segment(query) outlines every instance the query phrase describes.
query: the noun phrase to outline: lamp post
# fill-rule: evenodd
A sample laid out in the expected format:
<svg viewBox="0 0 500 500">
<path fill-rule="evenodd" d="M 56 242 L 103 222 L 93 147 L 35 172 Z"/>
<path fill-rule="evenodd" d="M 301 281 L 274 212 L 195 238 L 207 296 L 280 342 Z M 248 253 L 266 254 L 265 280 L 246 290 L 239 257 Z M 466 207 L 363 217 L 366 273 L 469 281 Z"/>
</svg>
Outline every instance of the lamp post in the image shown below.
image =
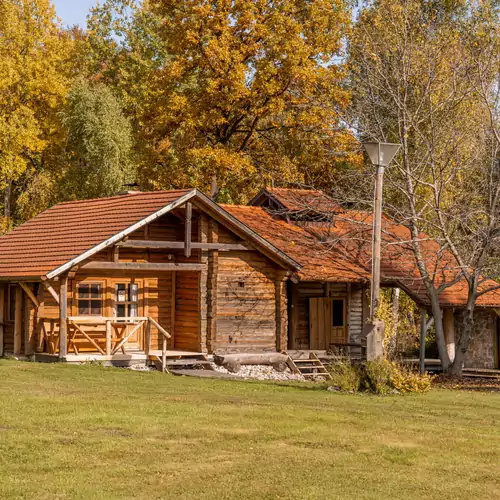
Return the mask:
<svg viewBox="0 0 500 500">
<path fill-rule="evenodd" d="M 373 142 L 366 142 L 363 146 L 371 161 L 376 167 L 376 176 L 374 194 L 374 207 L 372 245 L 372 265 L 371 288 L 370 313 L 370 332 L 367 337 L 367 344 L 370 344 L 370 340 L 380 345 L 373 347 L 372 360 L 383 354 L 382 347 L 382 339 L 377 339 L 373 336 L 379 331 L 379 337 L 383 337 L 383 324 L 376 325 L 376 313 L 379 306 L 380 296 L 380 273 L 381 251 L 382 209 L 383 178 L 385 169 L 390 163 L 400 148 L 400 144 Z M 368 358 L 370 358 L 370 346 L 367 345 Z"/>
</svg>

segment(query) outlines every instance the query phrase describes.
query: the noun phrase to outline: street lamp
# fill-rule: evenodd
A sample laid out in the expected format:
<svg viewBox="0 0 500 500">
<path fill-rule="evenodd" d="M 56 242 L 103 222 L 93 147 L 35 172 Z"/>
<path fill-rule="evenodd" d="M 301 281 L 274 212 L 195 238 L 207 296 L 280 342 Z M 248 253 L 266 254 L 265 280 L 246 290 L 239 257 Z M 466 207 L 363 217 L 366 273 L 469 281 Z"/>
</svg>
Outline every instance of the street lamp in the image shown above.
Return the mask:
<svg viewBox="0 0 500 500">
<path fill-rule="evenodd" d="M 383 323 L 376 324 L 375 318 L 380 299 L 380 271 L 381 249 L 382 204 L 383 177 L 385 168 L 390 164 L 400 147 L 401 144 L 373 142 L 366 142 L 363 146 L 371 161 L 377 167 L 374 194 L 374 211 L 372 245 L 372 268 L 370 314 L 370 320 L 369 331 L 367 337 L 367 353 L 368 359 L 375 359 L 383 355 Z"/>
</svg>

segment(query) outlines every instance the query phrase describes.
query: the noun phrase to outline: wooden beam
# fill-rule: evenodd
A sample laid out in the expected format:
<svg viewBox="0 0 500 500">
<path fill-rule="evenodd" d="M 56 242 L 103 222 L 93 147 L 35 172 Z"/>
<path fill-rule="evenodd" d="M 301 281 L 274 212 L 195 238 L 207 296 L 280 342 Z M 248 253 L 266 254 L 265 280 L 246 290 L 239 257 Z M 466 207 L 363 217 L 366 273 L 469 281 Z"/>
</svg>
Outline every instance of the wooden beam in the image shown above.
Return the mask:
<svg viewBox="0 0 500 500">
<path fill-rule="evenodd" d="M 91 261 L 82 266 L 82 269 L 100 270 L 143 271 L 200 271 L 206 268 L 203 264 L 193 263 L 148 263 L 126 262 L 114 263 L 116 262 L 111 262 Z"/>
<path fill-rule="evenodd" d="M 289 325 L 289 333 L 290 345 L 292 349 L 299 349 L 300 347 L 297 343 L 297 334 L 299 318 L 299 288 L 297 284 L 292 282 L 290 286 Z"/>
<path fill-rule="evenodd" d="M 216 344 L 217 332 L 217 310 L 218 288 L 219 262 L 219 255 L 218 248 L 208 252 L 207 292 L 207 340 L 206 338 L 208 352 L 213 352 Z M 218 238 L 219 228 L 218 223 L 211 218 L 208 223 L 208 236 L 209 244 L 218 245 Z"/>
<path fill-rule="evenodd" d="M 47 282 L 43 280 L 43 284 L 44 286 L 49 292 L 56 302 L 58 305 L 60 301 L 59 299 L 59 296 L 52 286 Z"/>
<path fill-rule="evenodd" d="M 14 329 L 14 354 L 17 355 L 21 354 L 22 332 L 22 300 L 23 294 L 22 290 L 19 286 L 15 286 L 15 306 Z"/>
<path fill-rule="evenodd" d="M 287 271 L 276 271 L 276 275 L 274 283 L 275 285 L 275 314 L 276 350 L 279 352 L 287 349 L 287 303 L 286 282 L 288 274 Z"/>
<path fill-rule="evenodd" d="M 67 356 L 67 331 L 68 315 L 67 304 L 68 280 L 67 276 L 62 276 L 60 282 L 60 291 L 59 314 L 59 318 L 60 322 L 59 327 L 59 358 L 62 359 Z"/>
<path fill-rule="evenodd" d="M 192 222 L 192 206 L 191 202 L 187 202 L 186 205 L 185 233 L 184 252 L 185 257 L 188 258 L 191 256 L 191 244 Z"/>
<path fill-rule="evenodd" d="M 5 304 L 5 291 L 6 285 L 1 284 L 0 287 L 0 357 L 4 356 L 4 336 Z"/>
<path fill-rule="evenodd" d="M 175 349 L 175 328 L 176 306 L 176 273 L 174 270 L 171 277 L 171 321 L 170 326 L 171 338 L 170 345 L 171 349 Z"/>
<path fill-rule="evenodd" d="M 30 290 L 29 286 L 22 282 L 19 282 L 20 287 L 23 289 L 26 294 L 30 299 L 37 309 L 40 305 L 40 304 L 38 300 L 35 296 L 31 289 Z"/>
<path fill-rule="evenodd" d="M 167 241 L 137 240 L 127 240 L 129 241 L 120 242 L 115 246 L 123 248 L 154 249 L 177 249 L 182 250 L 185 246 L 185 242 Z M 226 251 L 244 251 L 253 250 L 251 247 L 245 244 L 228 244 L 213 242 L 209 243 L 201 242 L 191 242 L 191 249 Z"/>
</svg>

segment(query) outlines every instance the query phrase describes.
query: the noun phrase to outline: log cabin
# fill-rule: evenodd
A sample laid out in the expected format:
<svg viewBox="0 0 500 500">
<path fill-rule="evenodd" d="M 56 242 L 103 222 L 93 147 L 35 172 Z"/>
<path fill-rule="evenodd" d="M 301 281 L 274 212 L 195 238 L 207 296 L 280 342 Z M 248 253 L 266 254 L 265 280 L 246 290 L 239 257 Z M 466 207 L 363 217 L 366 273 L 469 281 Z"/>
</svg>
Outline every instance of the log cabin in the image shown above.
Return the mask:
<svg viewBox="0 0 500 500">
<path fill-rule="evenodd" d="M 334 203 L 319 191 L 266 188 L 245 206 L 218 204 L 197 189 L 149 192 L 125 192 L 109 198 L 65 202 L 54 206 L 0 238 L 0 352 L 42 360 L 80 361 L 90 358 L 124 364 L 171 354 L 194 353 L 258 353 L 290 350 L 327 351 L 339 346 L 362 348 L 363 327 L 368 317 L 367 293 L 370 277 L 371 214 L 350 211 Z M 483 368 L 498 368 L 498 321 L 496 311 L 500 306 L 500 292 L 494 291 L 483 294 L 478 301 L 478 332 L 469 353 L 468 365 Z M 425 312 L 430 308 L 410 254 L 404 248 L 387 245 L 382 257 L 383 286 L 403 288 Z M 452 355 L 455 333 L 460 330 L 459 313 L 466 297 L 463 284 L 458 283 L 444 291 L 441 296 L 448 346 Z M 389 238 L 405 238 L 405 228 L 386 221 L 384 234 Z"/>
</svg>

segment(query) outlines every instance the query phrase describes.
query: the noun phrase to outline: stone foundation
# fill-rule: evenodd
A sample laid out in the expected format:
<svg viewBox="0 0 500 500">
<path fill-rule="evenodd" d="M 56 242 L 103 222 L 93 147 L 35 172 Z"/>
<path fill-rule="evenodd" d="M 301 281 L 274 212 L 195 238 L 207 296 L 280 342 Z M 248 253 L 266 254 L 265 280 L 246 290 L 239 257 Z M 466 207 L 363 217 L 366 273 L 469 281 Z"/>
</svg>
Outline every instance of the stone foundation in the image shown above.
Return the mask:
<svg viewBox="0 0 500 500">
<path fill-rule="evenodd" d="M 494 341 L 494 337 L 496 333 L 497 316 L 495 312 L 490 310 L 476 310 L 474 315 L 475 329 L 475 333 L 470 343 L 465 362 L 465 368 L 478 368 L 491 369 L 495 368 Z M 455 324 L 456 338 L 458 339 L 461 333 L 462 328 L 461 319 L 461 311 L 456 311 L 455 316 Z"/>
</svg>

